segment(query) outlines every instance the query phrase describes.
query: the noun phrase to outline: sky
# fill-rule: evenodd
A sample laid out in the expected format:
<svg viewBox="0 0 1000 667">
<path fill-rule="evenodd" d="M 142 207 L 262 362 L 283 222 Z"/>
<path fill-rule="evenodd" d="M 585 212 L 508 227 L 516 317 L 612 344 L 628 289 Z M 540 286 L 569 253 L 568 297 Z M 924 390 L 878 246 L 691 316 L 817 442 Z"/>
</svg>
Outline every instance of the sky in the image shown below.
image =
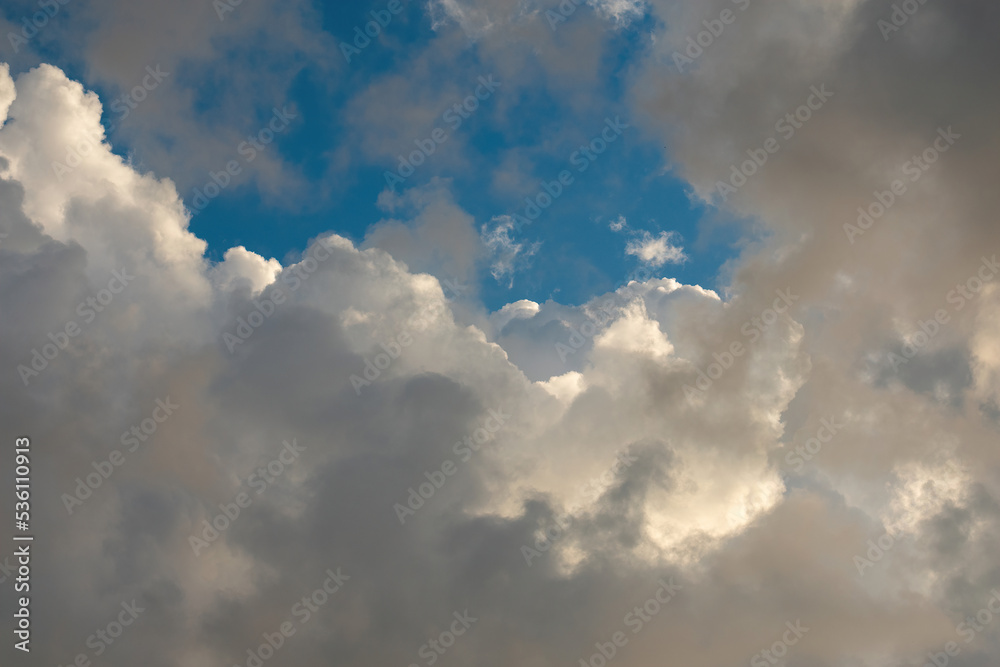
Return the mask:
<svg viewBox="0 0 1000 667">
<path fill-rule="evenodd" d="M 999 7 L 983 0 L 377 0 L 373 2 L 10 0 L 0 10 L 0 510 L 0 601 L 3 665 L 289 666 L 516 666 L 987 667 L 1000 657 L 1000 568 L 996 560 L 1000 507 L 1000 230 L 997 226 Z M 30 581 L 18 581 L 16 536 L 31 532 Z M 16 496 L 17 467 L 30 464 L 30 495 Z"/>
<path fill-rule="evenodd" d="M 510 28 L 516 33 L 503 58 L 482 26 L 495 20 L 461 5 L 400 3 L 394 13 L 378 3 L 291 5 L 282 20 L 297 22 L 248 46 L 245 36 L 270 19 L 227 4 L 214 5 L 200 31 L 198 45 L 182 24 L 174 28 L 188 43 L 130 53 L 143 22 L 165 17 L 124 16 L 93 6 L 105 26 L 76 39 L 85 43 L 67 49 L 59 16 L 10 60 L 29 67 L 40 58 L 78 76 L 105 101 L 102 119 L 113 152 L 173 182 L 192 215 L 188 229 L 210 244 L 206 256 L 217 262 L 235 245 L 279 261 L 302 254 L 307 240 L 330 230 L 361 244 L 378 224 L 419 215 L 420 205 L 389 207 L 389 196 L 438 190 L 476 220 L 475 231 L 488 240 L 465 276 L 481 286 L 482 303 L 492 311 L 521 298 L 579 304 L 620 284 L 644 264 L 626 250 L 632 242 L 669 236 L 672 244 L 686 244 L 684 259 L 656 265 L 656 275 L 711 285 L 740 237 L 733 228 L 702 235 L 697 227 L 707 210 L 671 168 L 664 143 L 633 123 L 626 101 L 630 75 L 652 43 L 657 19 L 640 4 L 585 5 L 558 21 L 539 8 L 511 7 Z M 531 229 L 517 234 L 492 234 L 507 216 L 524 215 L 525 197 L 535 197 L 567 167 L 575 178 Z M 238 147 L 265 128 L 277 107 L 288 108 L 296 117 L 263 149 Z M 144 80 L 147 64 L 163 72 L 153 91 L 140 91 L 141 101 L 120 99 Z M 621 120 L 614 144 L 594 146 L 602 152 L 579 153 L 601 134 L 607 120 Z M 235 158 L 241 165 L 226 188 L 216 191 L 211 176 Z M 416 150 L 421 163 L 406 180 L 388 178 Z M 459 113 L 451 108 L 477 92 L 481 75 L 496 83 Z M 563 62 L 570 48 L 584 40 L 591 44 L 582 62 Z M 559 59 L 525 50 L 537 41 Z M 444 132 L 444 144 L 425 143 L 436 128 Z M 623 216 L 630 225 L 615 233 L 609 226 Z M 544 247 L 548 263 L 535 260 Z"/>
</svg>

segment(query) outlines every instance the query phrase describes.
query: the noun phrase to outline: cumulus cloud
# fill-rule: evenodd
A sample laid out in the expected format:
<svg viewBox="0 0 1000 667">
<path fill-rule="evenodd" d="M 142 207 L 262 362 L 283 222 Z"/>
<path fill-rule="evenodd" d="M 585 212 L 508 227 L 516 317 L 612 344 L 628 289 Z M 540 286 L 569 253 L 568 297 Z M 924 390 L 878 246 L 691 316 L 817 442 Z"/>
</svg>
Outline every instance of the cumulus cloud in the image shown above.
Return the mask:
<svg viewBox="0 0 1000 667">
<path fill-rule="evenodd" d="M 456 312 L 441 274 L 468 275 L 485 245 L 499 280 L 539 250 L 516 243 L 505 218 L 484 227 L 435 187 L 381 202 L 387 214 L 360 243 L 326 231 L 282 263 L 233 247 L 218 264 L 208 260 L 173 181 L 143 172 L 111 152 L 101 125 L 102 101 L 51 65 L 0 80 L 0 428 L 5 443 L 27 434 L 33 439 L 33 501 L 41 535 L 57 535 L 66 549 L 36 544 L 33 622 L 46 639 L 33 647 L 32 664 L 68 664 L 132 600 L 146 611 L 100 658 L 110 665 L 238 665 L 287 619 L 297 627 L 275 659 L 294 666 L 408 664 L 464 610 L 478 619 L 446 659 L 499 665 L 579 664 L 620 629 L 630 634 L 615 664 L 644 665 L 664 659 L 704 667 L 751 662 L 799 621 L 810 629 L 788 653 L 788 665 L 913 665 L 959 641 L 959 666 L 991 666 L 1000 651 L 993 625 L 968 626 L 1000 584 L 996 561 L 1000 509 L 996 441 L 1000 400 L 999 275 L 986 279 L 998 243 L 994 178 L 997 153 L 996 6 L 970 0 L 921 7 L 918 20 L 887 42 L 877 24 L 892 10 L 875 1 L 751 4 L 688 72 L 671 71 L 670 52 L 731 2 L 679 3 L 654 0 L 659 44 L 630 81 L 630 101 L 646 132 L 668 141 L 675 171 L 705 193 L 823 82 L 835 95 L 722 209 L 749 231 L 719 293 L 666 278 L 635 282 L 577 305 L 521 300 L 475 321 Z M 853 244 L 844 233 L 944 126 L 963 136 Z M 633 238 L 629 253 L 654 266 L 684 259 L 669 232 Z M 351 578 L 304 622 L 291 611 L 338 567 Z M 665 577 L 683 588 L 633 635 L 623 619 L 654 596 Z M 254 500 L 201 551 L 190 545 L 241 491 Z M 258 493 L 247 482 L 294 440 L 305 449 Z M 179 406 L 132 452 L 125 440 L 157 407 L 157 399 Z M 86 481 L 117 448 L 125 461 L 91 490 Z M 0 610 L 11 619 L 14 595 L 1 596 Z M 3 457 L 0 478 L 13 478 L 11 458 Z M 466 3 L 473 18 L 493 5 Z M 16 660 L 8 641 L 0 655 Z"/>
<path fill-rule="evenodd" d="M 469 637 L 462 654 L 493 652 L 506 662 L 575 653 L 582 637 L 554 626 L 522 649 L 499 648 L 523 620 L 516 601 L 497 605 L 494 576 L 515 579 L 518 598 L 571 584 L 596 602 L 615 590 L 613 605 L 593 604 L 585 631 L 599 631 L 608 612 L 653 594 L 662 578 L 732 531 L 725 517 L 759 479 L 773 478 L 757 452 L 719 488 L 689 483 L 720 454 L 702 448 L 710 434 L 681 433 L 668 424 L 690 408 L 675 400 L 667 412 L 649 411 L 648 389 L 668 378 L 692 380 L 693 367 L 680 359 L 657 317 L 669 295 L 682 295 L 676 303 L 720 308 L 718 299 L 668 282 L 625 287 L 607 317 L 585 307 L 514 303 L 494 324 L 509 337 L 514 323 L 552 322 L 548 336 L 522 335 L 524 370 L 480 328 L 457 323 L 438 279 L 415 272 L 376 245 L 363 249 L 336 235 L 323 235 L 286 267 L 235 247 L 215 266 L 203 258 L 204 245 L 186 230 L 188 216 L 170 182 L 136 174 L 100 142 L 56 191 L 44 165 L 66 148 L 45 137 L 44 121 L 99 138 L 99 102 L 53 67 L 43 67 L 20 76 L 10 116 L 0 132 L 4 169 L 5 228 L 15 241 L 0 252 L 2 310 L 17 308 L 18 319 L 3 319 L 4 391 L 17 399 L 4 405 L 4 425 L 60 446 L 40 450 L 38 505 L 77 547 L 70 567 L 54 552 L 41 554 L 39 567 L 51 572 L 51 593 L 39 592 L 39 621 L 66 639 L 40 649 L 48 661 L 75 657 L 94 622 L 132 598 L 150 615 L 122 638 L 108 659 L 127 662 L 154 645 L 159 665 L 241 659 L 262 631 L 286 617 L 297 598 L 320 585 L 326 569 L 341 566 L 352 578 L 339 599 L 284 655 L 299 665 L 362 648 L 363 661 L 408 660 L 429 631 L 424 620 L 468 608 L 481 615 L 483 631 Z M 14 371 L 75 313 L 73 305 L 100 285 L 119 262 L 134 259 L 135 280 L 25 385 Z M 304 446 L 301 465 L 289 465 L 240 518 L 196 554 L 190 537 L 211 538 L 205 527 L 247 484 L 254 470 L 278 457 L 283 441 Z M 177 406 L 166 421 L 96 489 L 77 488 L 127 430 L 153 412 L 158 399 Z M 463 466 L 447 486 L 401 526 L 395 507 L 447 459 Z M 558 344 L 589 323 L 597 322 L 589 343 L 575 347 L 582 370 L 539 376 L 530 359 L 561 364 Z M 557 516 L 570 510 L 576 526 L 538 561 L 524 557 Z M 457 448 L 493 414 L 504 416 L 492 442 L 474 457 Z M 699 504 L 711 522 L 672 518 L 673 507 Z M 388 350 L 394 357 L 374 378 L 366 368 Z M 417 552 L 428 557 L 416 578 L 404 564 Z M 380 618 L 383 604 L 403 612 L 395 621 Z M 499 559 L 487 566 L 481 555 L 499 547 Z M 619 564 L 601 575 L 596 561 Z M 530 624 L 561 612 L 556 605 Z M 642 464 L 617 465 L 626 454 Z M 97 574 L 110 557 L 111 572 Z"/>
<path fill-rule="evenodd" d="M 626 253 L 635 256 L 643 262 L 654 267 L 659 267 L 669 263 L 682 263 L 687 259 L 682 247 L 673 245 L 672 241 L 677 235 L 673 232 L 662 232 L 656 237 L 644 230 L 640 236 L 629 241 L 626 247 Z M 612 230 L 617 231 L 622 228 L 615 229 L 616 223 L 612 223 Z"/>
</svg>

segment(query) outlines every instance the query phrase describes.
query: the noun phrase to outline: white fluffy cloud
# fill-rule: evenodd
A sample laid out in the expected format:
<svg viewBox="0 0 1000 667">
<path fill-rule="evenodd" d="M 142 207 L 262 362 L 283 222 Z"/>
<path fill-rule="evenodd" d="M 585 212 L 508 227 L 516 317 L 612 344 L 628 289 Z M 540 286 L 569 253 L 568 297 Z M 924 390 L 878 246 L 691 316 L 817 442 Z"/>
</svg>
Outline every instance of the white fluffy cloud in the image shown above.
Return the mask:
<svg viewBox="0 0 1000 667">
<path fill-rule="evenodd" d="M 626 247 L 626 253 L 635 256 L 643 262 L 654 267 L 659 267 L 669 263 L 681 263 L 687 259 L 682 247 L 673 245 L 672 240 L 676 235 L 671 232 L 662 232 L 655 237 L 646 230 L 641 235 L 629 241 Z"/>
</svg>

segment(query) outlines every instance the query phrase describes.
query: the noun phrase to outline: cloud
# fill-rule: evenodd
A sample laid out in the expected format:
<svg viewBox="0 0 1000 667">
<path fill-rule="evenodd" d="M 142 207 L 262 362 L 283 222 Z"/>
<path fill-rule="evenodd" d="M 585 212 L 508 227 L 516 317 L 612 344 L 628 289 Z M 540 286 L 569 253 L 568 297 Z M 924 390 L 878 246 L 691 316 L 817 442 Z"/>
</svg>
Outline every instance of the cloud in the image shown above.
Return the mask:
<svg viewBox="0 0 1000 667">
<path fill-rule="evenodd" d="M 887 43 L 878 29 L 882 2 L 752 3 L 687 73 L 671 71 L 661 58 L 731 3 L 651 3 L 663 52 L 651 52 L 629 81 L 631 102 L 644 131 L 668 142 L 676 172 L 705 192 L 824 81 L 836 96 L 726 204 L 722 214 L 750 222 L 738 256 L 728 264 L 718 293 L 665 278 L 634 282 L 579 305 L 521 300 L 474 322 L 448 300 L 437 264 L 470 273 L 484 245 L 505 280 L 538 249 L 513 243 L 504 218 L 483 228 L 441 188 L 383 199 L 387 216 L 359 243 L 325 231 L 281 263 L 233 247 L 219 264 L 207 260 L 174 183 L 112 154 L 100 126 L 102 101 L 50 65 L 0 81 L 0 369 L 0 438 L 32 437 L 34 511 L 69 550 L 37 549 L 33 620 L 51 639 L 32 648 L 39 664 L 67 664 L 132 599 L 147 610 L 100 658 L 110 665 L 240 664 L 338 566 L 352 578 L 280 648 L 283 665 L 407 664 L 464 609 L 480 620 L 446 657 L 499 665 L 579 664 L 670 576 L 684 587 L 619 653 L 615 665 L 647 665 L 665 655 L 689 665 L 745 664 L 778 641 L 790 620 L 810 627 L 788 663 L 869 666 L 910 662 L 941 651 L 1000 584 L 996 563 L 1000 516 L 994 411 L 998 401 L 997 281 L 982 281 L 974 298 L 959 297 L 996 246 L 996 171 L 995 4 L 967 1 L 925 6 L 912 29 Z M 842 227 L 891 184 L 945 123 L 964 138 L 854 245 Z M 199 556 L 189 543 L 293 437 L 306 451 Z M 166 397 L 181 406 L 69 515 L 64 502 Z M 903 374 L 881 373 L 866 362 L 916 338 L 942 308 L 950 316 Z M 991 628 L 961 645 L 963 665 L 993 665 L 999 646 Z M 679 254 L 670 234 L 635 238 L 635 256 L 650 263 Z M 77 313 L 123 269 L 135 277 L 91 318 Z M 508 416 L 487 445 L 471 449 L 491 410 Z M 860 574 L 856 564 L 890 531 L 894 544 Z M 814 456 L 823 418 L 843 425 Z M 61 180 L 52 171 L 75 148 L 80 160 Z M 401 526 L 394 504 L 421 505 Z M 18 366 L 43 366 L 25 386 Z M 788 461 L 800 451 L 812 456 L 799 472 Z M 11 457 L 2 457 L 0 477 L 13 478 Z M 482 43 L 496 50 L 502 36 L 491 30 Z M 351 376 L 369 379 L 359 393 Z M 60 337 L 72 320 L 80 332 Z"/>
<path fill-rule="evenodd" d="M 513 3 L 508 0 L 431 0 L 428 4 L 433 30 L 439 30 L 452 21 L 456 22 L 471 39 L 479 39 L 501 25 L 544 17 L 546 11 L 560 12 L 557 1 L 548 0 L 538 1 L 519 0 Z M 647 6 L 645 0 L 587 0 L 586 4 L 590 6 L 601 19 L 612 23 L 617 27 L 626 27 L 634 20 L 643 16 Z M 573 10 L 581 3 L 574 2 Z"/>
<path fill-rule="evenodd" d="M 655 237 L 647 231 L 643 231 L 641 237 L 630 240 L 626 248 L 626 253 L 637 257 L 643 262 L 654 267 L 660 267 L 667 263 L 683 263 L 687 258 L 682 247 L 672 245 L 671 241 L 677 234 L 673 232 L 662 232 Z M 616 223 L 612 223 L 612 228 L 613 230 Z"/>
<path fill-rule="evenodd" d="M 620 26 L 627 26 L 634 20 L 640 18 L 645 14 L 647 6 L 645 0 L 588 0 L 588 4 L 591 4 L 601 17 L 611 20 Z"/>
<path fill-rule="evenodd" d="M 282 268 L 279 262 L 273 258 L 267 260 L 241 246 L 228 249 L 224 256 L 224 261 L 213 267 L 212 274 L 219 291 L 224 292 L 231 292 L 243 286 L 253 295 L 259 295 L 264 288 L 273 283 L 275 279 L 280 273 Z"/>
<path fill-rule="evenodd" d="M 325 57 L 324 53 L 339 53 L 334 38 L 320 29 L 315 6 L 299 1 L 268 7 L 224 2 L 209 3 L 181 0 L 169 6 L 141 5 L 115 0 L 98 0 L 88 3 L 59 5 L 60 10 L 30 42 L 16 53 L 5 51 L 15 72 L 23 72 L 42 63 L 64 63 L 81 72 L 88 89 L 106 91 L 105 120 L 111 130 L 108 139 L 121 154 L 128 153 L 137 164 L 171 178 L 186 201 L 193 191 L 236 156 L 236 146 L 266 125 L 274 108 L 289 104 L 292 83 L 307 71 L 319 71 L 332 86 L 344 60 Z M 303 174 L 277 150 L 268 150 L 243 167 L 236 183 L 252 183 L 267 199 L 293 206 L 305 189 Z M 150 82 L 147 67 L 161 73 L 154 88 L 142 90 L 143 80 Z M 25 17 L 39 11 L 38 3 L 23 3 Z M 254 63 L 252 58 L 267 59 L 266 68 Z M 131 97 L 138 87 L 140 97 Z"/>
<path fill-rule="evenodd" d="M 514 275 L 520 268 L 524 267 L 537 252 L 541 246 L 540 241 L 527 245 L 513 241 L 512 233 L 516 225 L 516 221 L 509 216 L 503 216 L 494 219 L 495 224 L 491 229 L 489 225 L 483 225 L 481 232 L 483 242 L 492 256 L 490 271 L 494 278 L 499 281 L 506 278 L 508 287 L 513 287 Z"/>
<path fill-rule="evenodd" d="M 431 0 L 428 5 L 432 21 L 432 29 L 438 30 L 450 21 L 454 21 L 473 39 L 480 37 L 491 29 L 495 23 L 489 18 L 487 7 L 477 7 L 473 4 L 463 2 L 459 0 Z"/>
<path fill-rule="evenodd" d="M 235 247 L 215 266 L 203 258 L 204 244 L 187 231 L 187 214 L 170 182 L 139 175 L 100 142 L 63 182 L 51 180 L 47 164 L 65 150 L 52 130 L 99 138 L 99 102 L 53 67 L 21 75 L 10 117 L 0 131 L 5 206 L 4 231 L 9 231 L 0 259 L 0 309 L 20 314 L 0 324 L 4 367 L 3 425 L 60 447 L 40 448 L 38 465 L 50 470 L 37 490 L 37 506 L 77 548 L 70 566 L 55 551 L 38 557 L 62 603 L 39 591 L 37 621 L 67 639 L 40 649 L 46 660 L 65 661 L 81 651 L 95 621 L 134 598 L 149 614 L 107 652 L 110 660 L 126 662 L 153 646 L 160 664 L 236 660 L 306 592 L 316 589 L 325 569 L 340 566 L 353 578 L 327 612 L 282 653 L 295 664 L 315 664 L 314 656 L 345 656 L 360 645 L 367 661 L 408 660 L 426 638 L 426 617 L 448 619 L 456 608 L 483 614 L 482 628 L 455 655 L 493 651 L 508 663 L 524 652 L 538 660 L 577 652 L 577 639 L 544 618 L 564 611 L 557 605 L 526 620 L 518 602 L 501 603 L 491 581 L 503 572 L 516 581 L 515 596 L 530 600 L 543 588 L 560 598 L 566 575 L 587 598 L 612 601 L 595 605 L 586 625 L 593 633 L 632 599 L 643 599 L 690 554 L 712 548 L 693 517 L 679 523 L 662 510 L 697 502 L 714 522 L 712 541 L 730 532 L 724 516 L 741 497 L 684 481 L 720 455 L 699 450 L 710 434 L 680 433 L 667 424 L 689 409 L 677 401 L 666 414 L 650 413 L 644 393 L 655 377 L 690 377 L 651 313 L 665 308 L 658 285 L 634 283 L 622 293 L 623 304 L 580 351 L 583 370 L 571 381 L 532 382 L 542 364 L 562 364 L 554 344 L 594 318 L 588 307 L 513 304 L 501 329 L 557 315 L 553 338 L 522 331 L 522 369 L 482 329 L 457 323 L 438 279 L 412 272 L 380 247 L 396 226 L 378 226 L 367 249 L 328 233 L 283 266 Z M 139 276 L 25 386 L 14 369 L 75 315 L 74 305 L 96 291 L 122 260 Z M 293 439 L 305 448 L 301 465 L 291 466 L 198 556 L 188 543 L 243 489 L 254 470 L 276 458 L 283 441 Z M 149 415 L 160 398 L 180 407 L 69 515 L 64 501 L 120 441 L 119 435 Z M 464 467 L 418 514 L 401 527 L 393 507 L 448 458 Z M 526 564 L 521 549 L 565 509 L 573 509 L 577 525 L 540 563 Z M 509 416 L 492 446 L 465 462 L 454 446 L 475 433 L 491 409 Z M 765 459 L 754 453 L 739 473 L 717 479 L 737 490 L 769 477 Z M 394 357 L 359 395 L 350 380 L 387 349 Z M 517 650 L 501 649 L 506 635 L 545 626 L 544 636 Z M 594 559 L 616 564 L 626 551 L 637 564 L 615 575 L 593 570 Z M 457 214 L 432 196 L 426 224 Z M 636 453 L 643 466 L 610 471 L 624 450 Z M 580 487 L 595 478 L 600 492 L 579 505 Z M 424 554 L 421 576 L 405 572 L 414 553 Z M 720 303 L 696 290 L 675 289 L 698 303 Z M 381 617 L 383 604 L 401 611 L 396 621 Z M 484 619 L 515 624 L 498 634 Z M 349 637 L 329 633 L 336 627 L 350 627 Z M 226 334 L 242 339 L 230 353 Z"/>
</svg>

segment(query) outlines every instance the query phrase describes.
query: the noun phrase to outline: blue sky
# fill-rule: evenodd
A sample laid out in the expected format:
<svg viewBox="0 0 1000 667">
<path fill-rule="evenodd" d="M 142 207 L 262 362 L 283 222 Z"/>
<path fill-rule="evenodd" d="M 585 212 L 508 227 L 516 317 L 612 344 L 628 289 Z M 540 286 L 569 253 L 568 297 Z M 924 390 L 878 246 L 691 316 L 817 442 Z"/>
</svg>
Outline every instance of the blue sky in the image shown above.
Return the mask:
<svg viewBox="0 0 1000 667">
<path fill-rule="evenodd" d="M 521 298 L 580 303 L 615 286 L 641 267 L 638 260 L 624 252 L 631 233 L 674 231 L 690 260 L 653 269 L 653 273 L 688 283 L 711 285 L 721 264 L 733 256 L 734 233 L 699 239 L 698 224 L 705 210 L 691 201 L 686 185 L 663 168 L 670 157 L 632 126 L 621 140 L 610 146 L 520 238 L 525 244 L 542 243 L 543 253 L 519 267 L 512 283 L 493 279 L 485 265 L 477 273 L 483 300 L 492 311 Z M 432 49 L 438 36 L 427 13 L 413 2 L 384 29 L 392 38 L 373 43 L 351 57 L 344 85 L 330 92 L 308 67 L 291 88 L 290 102 L 302 112 L 302 119 L 274 146 L 289 162 L 300 167 L 307 181 L 326 195 L 299 208 L 270 208 L 249 187 L 230 190 L 193 218 L 192 229 L 210 243 L 212 257 L 239 243 L 260 254 L 279 258 L 302 250 L 306 239 L 329 229 L 361 241 L 367 228 L 385 215 L 377 206 L 378 195 L 387 187 L 383 173 L 398 165 L 396 158 L 367 159 L 362 155 L 353 156 L 347 185 L 323 188 L 329 165 L 321 156 L 346 140 L 352 129 L 337 122 L 345 104 L 375 80 L 404 72 L 413 52 Z M 546 137 L 554 124 L 584 144 L 604 126 L 605 118 L 630 119 L 623 103 L 629 70 L 642 55 L 649 26 L 641 22 L 620 29 L 609 27 L 602 54 L 592 105 L 575 110 L 547 85 L 524 87 L 512 97 L 508 82 L 500 82 L 506 112 L 500 114 L 473 112 L 454 133 L 463 139 L 462 156 L 472 168 L 457 168 L 437 162 L 432 154 L 397 191 L 426 185 L 432 178 L 447 178 L 456 203 L 475 217 L 477 226 L 524 209 L 520 194 L 498 192 L 490 185 L 504 157 L 525 150 L 537 156 L 530 168 L 519 175 L 527 182 L 551 181 L 567 167 L 575 144 L 552 145 Z M 355 35 L 342 27 L 362 25 L 386 4 L 374 2 L 348 6 L 330 1 L 323 4 L 324 22 L 338 42 L 351 43 Z M 488 72 L 473 42 L 452 67 L 435 72 L 429 83 L 448 80 L 472 92 L 480 75 Z M 425 140 L 435 127 L 450 128 L 441 117 L 447 108 L 413 140 Z M 613 232 L 608 226 L 623 215 L 629 231 Z M 400 153 L 413 151 L 412 142 L 400 146 Z M 483 101 L 484 112 L 496 100 Z"/>
<path fill-rule="evenodd" d="M 578 304 L 617 285 L 639 270 L 713 288 L 721 265 L 735 256 L 739 228 L 729 225 L 700 226 L 707 210 L 690 195 L 690 187 L 670 171 L 671 157 L 664 146 L 637 126 L 627 99 L 636 67 L 647 56 L 656 19 L 647 14 L 623 24 L 601 19 L 585 4 L 552 32 L 553 41 L 579 39 L 572 31 L 588 24 L 592 69 L 582 72 L 570 68 L 570 82 L 529 71 L 512 78 L 496 74 L 495 57 L 454 20 L 432 25 L 434 18 L 421 3 L 407 3 L 372 42 L 346 60 L 339 45 L 355 41 L 354 28 L 372 20 L 371 12 L 386 12 L 386 2 L 346 3 L 326 2 L 313 7 L 323 29 L 326 50 L 271 59 L 268 48 L 239 41 L 215 46 L 226 58 L 206 68 L 197 61 L 177 59 L 168 83 L 190 96 L 191 121 L 249 135 L 264 127 L 274 106 L 297 110 L 297 118 L 266 147 L 267 156 L 295 180 L 288 192 L 262 191 L 258 179 L 235 182 L 200 211 L 193 203 L 195 188 L 203 185 L 230 160 L 221 152 L 199 164 L 146 161 L 150 141 L 168 151 L 172 140 L 168 133 L 133 133 L 128 127 L 153 104 L 142 104 L 109 135 L 116 152 L 158 172 L 184 166 L 184 173 L 157 173 L 174 179 L 193 216 L 191 230 L 209 243 L 208 256 L 218 262 L 228 248 L 239 245 L 264 256 L 283 260 L 300 254 L 308 240 L 329 229 L 360 242 L 371 225 L 388 216 L 377 202 L 387 187 L 384 174 L 398 165 L 395 155 L 410 152 L 438 126 L 450 136 L 396 191 L 427 187 L 432 180 L 442 183 L 456 204 L 473 217 L 476 230 L 494 227 L 499 216 L 522 212 L 525 198 L 569 168 L 575 181 L 532 225 L 511 236 L 525 251 L 510 274 L 494 278 L 489 257 L 479 257 L 473 276 L 484 304 L 490 311 L 522 298 Z M 655 238 L 666 232 L 687 258 L 681 262 L 645 264 L 625 250 L 629 242 L 648 234 Z M 631 126 L 581 174 L 570 162 L 573 152 L 596 136 L 610 118 Z M 227 69 L 249 77 L 270 70 L 283 82 L 275 99 L 258 94 L 235 99 L 225 83 Z M 450 105 L 476 89 L 478 77 L 493 75 L 501 86 L 455 130 L 443 117 Z M 47 54 L 108 101 L 126 88 L 75 68 L 73 55 L 50 43 Z M 371 91 L 393 86 L 394 77 L 417 80 L 431 92 L 410 107 L 396 99 L 381 100 Z M 380 125 L 365 126 L 367 105 L 381 107 L 378 123 L 406 127 L 374 151 L 365 147 L 379 142 Z M 111 129 L 116 114 L 105 103 L 105 125 Z M 627 226 L 615 233 L 608 225 L 624 216 Z M 533 17 L 537 29 L 550 30 L 544 15 Z M 224 14 L 227 21 L 238 20 L 242 6 Z M 442 95 L 435 109 L 435 89 L 459 92 Z M 530 67 L 535 57 L 527 52 L 523 60 Z"/>
</svg>

